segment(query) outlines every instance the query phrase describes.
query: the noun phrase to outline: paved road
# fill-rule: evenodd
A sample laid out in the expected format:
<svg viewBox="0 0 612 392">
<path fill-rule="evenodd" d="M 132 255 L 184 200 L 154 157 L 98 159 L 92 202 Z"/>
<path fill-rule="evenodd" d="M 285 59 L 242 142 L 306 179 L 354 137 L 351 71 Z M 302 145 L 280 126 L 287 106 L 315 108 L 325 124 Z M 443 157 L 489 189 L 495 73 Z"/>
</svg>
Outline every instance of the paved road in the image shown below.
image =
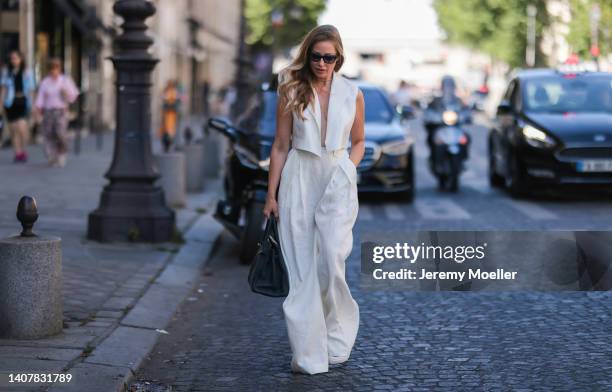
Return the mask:
<svg viewBox="0 0 612 392">
<path fill-rule="evenodd" d="M 407 391 L 611 391 L 612 385 L 612 292 L 541 292 L 445 292 L 369 291 L 359 285 L 359 243 L 364 236 L 386 232 L 400 235 L 418 229 L 491 229 L 550 229 L 611 228 L 612 203 L 603 199 L 581 198 L 577 200 L 539 199 L 517 202 L 486 184 L 484 128 L 476 126 L 473 130 L 475 144 L 469 171 L 465 176 L 461 192 L 456 195 L 437 193 L 434 180 L 425 170 L 424 153 L 418 153 L 418 191 L 415 203 L 411 206 L 392 199 L 360 198 L 360 214 L 355 230 L 354 249 L 347 263 L 347 278 L 353 294 L 359 304 L 361 317 L 360 330 L 352 357 L 346 364 L 334 366 L 329 373 L 313 376 L 290 374 L 290 352 L 281 307 L 282 299 L 272 299 L 249 293 L 246 281 L 248 268 L 237 263 L 237 243 L 226 232 L 219 240 L 217 249 L 190 300 L 185 303 L 139 373 L 139 380 L 152 382 L 145 389 L 174 387 L 176 391 L 324 391 L 339 390 L 362 391 L 380 390 Z M 421 133 L 418 137 L 422 152 L 424 145 Z"/>
<path fill-rule="evenodd" d="M 375 224 L 377 228 L 382 226 L 395 230 L 431 228 L 450 229 L 552 229 L 575 230 L 579 229 L 606 230 L 612 228 L 612 193 L 575 192 L 570 194 L 559 192 L 548 194 L 541 194 L 522 200 L 515 200 L 502 190 L 490 187 L 488 183 L 488 170 L 486 138 L 487 134 L 486 121 L 477 117 L 477 124 L 469 128 L 473 141 L 470 158 L 467 162 L 467 171 L 462 174 L 460 192 L 456 194 L 437 191 L 437 184 L 427 167 L 428 150 L 425 144 L 425 132 L 419 121 L 413 121 L 410 126 L 417 139 L 416 160 L 416 174 L 417 192 L 414 204 L 404 203 L 401 199 L 394 197 L 365 196 L 360 198 L 359 220 L 364 223 Z"/>
</svg>

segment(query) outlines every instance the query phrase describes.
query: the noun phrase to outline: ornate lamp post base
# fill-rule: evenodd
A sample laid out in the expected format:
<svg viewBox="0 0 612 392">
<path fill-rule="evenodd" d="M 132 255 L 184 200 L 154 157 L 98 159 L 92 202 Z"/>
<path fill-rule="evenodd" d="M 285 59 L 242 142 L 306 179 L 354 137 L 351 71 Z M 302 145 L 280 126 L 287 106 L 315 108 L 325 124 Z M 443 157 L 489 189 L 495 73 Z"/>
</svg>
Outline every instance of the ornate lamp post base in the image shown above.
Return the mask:
<svg viewBox="0 0 612 392">
<path fill-rule="evenodd" d="M 154 183 L 160 177 L 153 165 L 150 136 L 151 130 L 151 73 L 157 62 L 147 51 L 153 41 L 146 33 L 145 19 L 155 13 L 155 8 L 151 2 L 143 0 L 116 0 L 113 10 L 123 17 L 122 34 L 115 39 L 116 51 L 111 59 L 117 72 L 116 87 L 116 111 L 117 125 L 113 159 L 110 167 L 105 176 L 110 182 L 102 191 L 99 207 L 90 213 L 87 238 L 103 242 L 116 241 L 162 242 L 171 240 L 175 225 L 175 213 L 166 205 L 163 190 Z"/>
<path fill-rule="evenodd" d="M 153 187 L 148 190 L 142 189 L 138 190 L 124 191 L 113 189 L 113 185 L 108 185 L 103 190 L 99 207 L 90 213 L 88 227 L 88 239 L 104 242 L 119 241 L 154 242 L 162 242 L 167 241 L 172 237 L 175 225 L 175 212 L 166 206 L 163 191 L 158 187 Z"/>
</svg>

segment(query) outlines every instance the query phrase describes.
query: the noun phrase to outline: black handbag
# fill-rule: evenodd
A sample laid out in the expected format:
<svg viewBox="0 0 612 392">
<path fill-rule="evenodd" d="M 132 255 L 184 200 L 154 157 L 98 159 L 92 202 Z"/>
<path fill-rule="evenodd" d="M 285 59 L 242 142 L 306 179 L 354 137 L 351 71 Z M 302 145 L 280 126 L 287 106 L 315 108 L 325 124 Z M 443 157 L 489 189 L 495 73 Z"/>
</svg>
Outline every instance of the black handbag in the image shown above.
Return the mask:
<svg viewBox="0 0 612 392">
<path fill-rule="evenodd" d="M 258 250 L 251 265 L 248 277 L 248 281 L 253 292 L 272 297 L 287 297 L 289 290 L 289 282 L 288 275 L 282 254 L 279 239 L 276 217 L 272 213 L 266 222 L 264 234 L 261 240 L 258 244 Z"/>
</svg>

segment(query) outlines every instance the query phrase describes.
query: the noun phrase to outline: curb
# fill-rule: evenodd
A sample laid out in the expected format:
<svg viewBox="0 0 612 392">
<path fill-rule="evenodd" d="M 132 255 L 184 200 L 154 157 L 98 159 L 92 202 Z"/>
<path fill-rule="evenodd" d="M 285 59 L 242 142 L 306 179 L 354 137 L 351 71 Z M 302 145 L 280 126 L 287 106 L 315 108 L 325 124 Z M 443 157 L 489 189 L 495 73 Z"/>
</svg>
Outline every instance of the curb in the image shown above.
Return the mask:
<svg viewBox="0 0 612 392">
<path fill-rule="evenodd" d="M 187 297 L 193 288 L 201 268 L 206 265 L 219 234 L 223 231 L 223 227 L 213 219 L 212 214 L 198 216 L 185 235 L 185 244 L 149 286 L 133 307 L 120 321 L 116 329 L 94 349 L 86 359 L 69 370 L 73 377 L 70 383 L 52 385 L 47 391 L 72 391 L 105 392 L 114 391 L 123 392 L 127 390 L 138 368 L 155 345 L 160 334 L 157 330 L 163 330 L 170 322 L 178 307 Z"/>
</svg>

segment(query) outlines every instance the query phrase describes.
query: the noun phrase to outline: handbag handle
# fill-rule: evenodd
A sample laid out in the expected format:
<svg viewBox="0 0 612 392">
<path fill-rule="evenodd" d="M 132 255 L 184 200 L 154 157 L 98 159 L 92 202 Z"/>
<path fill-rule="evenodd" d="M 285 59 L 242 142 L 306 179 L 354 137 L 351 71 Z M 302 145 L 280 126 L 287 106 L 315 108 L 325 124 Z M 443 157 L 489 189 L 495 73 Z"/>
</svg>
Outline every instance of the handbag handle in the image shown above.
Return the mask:
<svg viewBox="0 0 612 392">
<path fill-rule="evenodd" d="M 274 215 L 271 215 L 271 220 L 272 220 L 271 224 L 272 228 L 271 227 L 272 232 L 272 236 L 269 237 L 272 242 L 278 247 L 280 247 L 280 245 L 277 240 L 279 237 L 278 230 L 278 226 L 276 218 Z"/>
<path fill-rule="evenodd" d="M 264 240 L 269 237 L 271 230 L 275 230 L 273 228 L 273 216 L 272 214 L 270 218 L 267 218 L 264 231 L 262 236 L 259 241 L 258 244 L 261 245 Z"/>
<path fill-rule="evenodd" d="M 280 245 L 277 239 L 279 238 L 277 221 L 275 216 L 272 213 L 268 219 L 267 219 L 265 228 L 263 236 L 263 239 L 269 239 L 272 244 L 280 249 Z"/>
</svg>

